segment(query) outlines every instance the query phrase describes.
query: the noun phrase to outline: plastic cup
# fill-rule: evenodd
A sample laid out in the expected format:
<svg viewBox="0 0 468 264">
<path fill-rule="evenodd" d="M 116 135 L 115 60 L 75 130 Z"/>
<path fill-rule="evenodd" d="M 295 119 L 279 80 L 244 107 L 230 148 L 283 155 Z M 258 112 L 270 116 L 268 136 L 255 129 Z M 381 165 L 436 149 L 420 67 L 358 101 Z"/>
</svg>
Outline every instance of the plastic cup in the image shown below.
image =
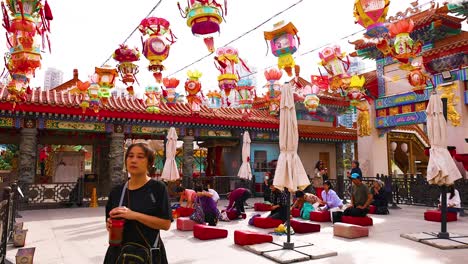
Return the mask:
<svg viewBox="0 0 468 264">
<path fill-rule="evenodd" d="M 120 246 L 122 242 L 124 225 L 125 223 L 125 219 L 111 219 L 111 226 L 109 234 L 109 244 L 112 246 Z"/>
</svg>

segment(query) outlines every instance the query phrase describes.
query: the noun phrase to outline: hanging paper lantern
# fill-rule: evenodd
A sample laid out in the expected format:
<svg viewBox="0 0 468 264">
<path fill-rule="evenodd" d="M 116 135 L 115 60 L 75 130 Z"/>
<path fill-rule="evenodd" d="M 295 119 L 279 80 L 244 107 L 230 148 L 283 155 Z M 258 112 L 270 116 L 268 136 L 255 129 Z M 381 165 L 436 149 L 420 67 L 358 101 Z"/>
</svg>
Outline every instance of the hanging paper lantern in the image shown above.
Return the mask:
<svg viewBox="0 0 468 264">
<path fill-rule="evenodd" d="M 249 114 L 252 107 L 253 101 L 253 91 L 255 87 L 253 86 L 252 85 L 252 80 L 248 79 L 242 79 L 238 82 L 238 87 L 237 85 L 236 89 L 239 95 L 239 103 L 241 110 L 242 108 L 242 113 L 246 113 Z"/>
<path fill-rule="evenodd" d="M 89 108 L 90 105 L 89 88 L 91 85 L 89 81 L 85 82 L 80 82 L 82 81 L 78 80 L 75 88 L 70 91 L 70 93 L 77 95 L 78 99 L 80 102 L 80 106 L 82 109 L 82 113 L 85 113 L 87 108 Z"/>
<path fill-rule="evenodd" d="M 311 86 L 307 85 L 304 89 L 304 92 L 306 95 L 304 99 L 304 104 L 305 108 L 309 111 L 309 114 L 315 114 L 319 105 L 320 101 L 319 97 L 317 95 L 319 91 L 319 87 L 315 85 Z"/>
<path fill-rule="evenodd" d="M 264 31 L 264 39 L 270 41 L 271 50 L 274 56 L 278 57 L 278 66 L 279 70 L 284 69 L 288 76 L 292 76 L 292 68 L 296 66 L 294 59 L 292 55 L 296 52 L 298 47 L 300 43 L 299 37 L 297 35 L 298 30 L 296 28 L 291 22 L 285 25 L 284 24 L 284 20 L 274 25 L 274 29 L 271 31 Z"/>
<path fill-rule="evenodd" d="M 411 86 L 413 86 L 412 91 L 418 94 L 422 94 L 426 88 L 426 84 L 428 81 L 432 82 L 431 78 L 426 74 L 422 71 L 421 67 L 416 67 L 408 74 L 407 79 Z"/>
<path fill-rule="evenodd" d="M 162 74 L 161 72 L 165 69 L 162 63 L 169 55 L 170 46 L 175 42 L 174 38 L 175 38 L 170 28 L 170 22 L 163 18 L 154 17 L 150 17 L 142 20 L 139 26 L 139 29 L 143 36 L 149 36 L 143 43 L 143 55 L 150 61 L 150 65 L 148 66 L 148 70 L 152 72 L 155 79 L 159 84 L 162 80 Z"/>
<path fill-rule="evenodd" d="M 88 89 L 89 101 L 89 107 L 96 113 L 98 113 L 101 105 L 101 101 L 99 95 L 100 86 L 96 83 L 92 83 L 89 87 Z"/>
<path fill-rule="evenodd" d="M 115 84 L 115 79 L 118 75 L 118 71 L 116 69 L 106 65 L 102 67 L 95 67 L 95 73 L 94 78 L 95 78 L 94 82 L 98 84 L 100 86 L 98 95 L 100 99 L 103 104 L 107 104 L 108 98 L 111 96 L 110 89 L 114 88 Z"/>
<path fill-rule="evenodd" d="M 149 113 L 159 113 L 160 109 L 159 110 L 160 99 L 161 93 L 160 95 L 159 89 L 158 87 L 152 86 L 147 86 L 145 89 L 145 94 L 147 98 L 145 102 L 146 104 L 146 111 Z"/>
<path fill-rule="evenodd" d="M 388 10 L 389 6 L 390 0 L 356 0 L 354 6 L 354 16 L 356 20 L 356 23 L 358 23 L 362 26 L 367 29 L 366 35 L 370 37 L 380 37 L 387 33 L 388 31 L 384 24 Z"/>
<path fill-rule="evenodd" d="M 238 65 L 240 61 L 241 67 L 245 69 L 249 72 L 251 71 L 246 65 L 244 61 L 238 56 L 238 50 L 235 48 L 227 46 L 227 47 L 218 48 L 216 51 L 215 61 L 215 65 L 220 72 L 218 79 L 219 88 L 223 91 L 226 96 L 226 101 L 228 105 L 230 104 L 228 98 L 230 95 L 231 90 L 236 88 L 239 79 L 238 72 Z"/>
<path fill-rule="evenodd" d="M 277 116 L 279 112 L 280 100 L 280 90 L 281 86 L 279 82 L 282 76 L 282 72 L 276 69 L 265 70 L 264 75 L 268 82 L 265 86 L 268 90 L 267 97 L 269 107 L 269 111 L 270 115 Z"/>
<path fill-rule="evenodd" d="M 348 57 L 345 52 L 341 52 L 341 46 L 335 45 L 324 48 L 319 54 L 321 60 L 320 65 L 324 67 L 328 74 L 329 83 L 329 87 L 332 92 L 339 92 L 339 90 L 347 88 L 349 83 L 349 76 L 347 72 L 350 66 L 350 62 Z"/>
<path fill-rule="evenodd" d="M 203 37 L 206 46 L 210 52 L 215 52 L 214 44 L 213 35 L 220 32 L 220 25 L 223 21 L 224 15 L 227 14 L 227 0 L 224 1 L 224 11 L 222 5 L 217 3 L 215 0 L 191 0 L 185 10 L 182 9 L 179 3 L 178 4 L 179 10 L 182 17 L 187 19 L 187 26 L 191 28 L 192 32 L 195 36 L 199 36 Z"/>
<path fill-rule="evenodd" d="M 350 100 L 350 105 L 353 106 L 357 106 L 361 100 L 365 97 L 365 92 L 363 86 L 364 85 L 366 80 L 364 76 L 358 77 L 360 76 L 354 75 L 353 75 L 350 80 L 350 85 L 348 89 L 347 90 L 347 95 Z"/>
<path fill-rule="evenodd" d="M 44 7 L 40 0 L 10 0 L 2 3 L 3 21 L 3 25 L 7 32 L 7 47 L 10 49 L 6 56 L 6 69 L 10 72 L 11 80 L 7 87 L 10 94 L 10 99 L 15 107 L 17 102 L 25 100 L 27 91 L 30 91 L 29 85 L 30 79 L 34 77 L 36 69 L 41 66 L 41 43 L 37 41 L 36 33 L 42 36 L 42 44 L 45 48 L 46 40 L 50 51 L 50 44 L 47 34 L 50 30 L 49 23 L 53 19 L 50 8 L 46 1 Z"/>
<path fill-rule="evenodd" d="M 122 78 L 121 81 L 127 86 L 127 90 L 130 95 L 134 95 L 133 83 L 137 80 L 135 76 L 138 72 L 138 66 L 132 62 L 138 61 L 140 57 L 140 53 L 137 48 L 131 49 L 127 46 L 122 43 L 119 48 L 114 51 L 113 56 L 114 60 L 118 61 L 120 63 L 116 66 Z"/>
<path fill-rule="evenodd" d="M 412 70 L 411 62 L 420 52 L 422 48 L 422 42 L 420 41 L 414 42 L 410 35 L 414 28 L 414 22 L 410 19 L 403 19 L 405 20 L 400 20 L 388 26 L 389 30 L 389 36 L 395 38 L 393 46 L 390 46 L 388 40 L 384 39 L 376 45 L 379 50 L 386 56 L 391 56 L 396 59 L 401 63 L 400 68 L 404 70 Z"/>
<path fill-rule="evenodd" d="M 166 104 L 170 106 L 175 105 L 179 96 L 179 94 L 175 92 L 176 89 L 180 82 L 178 79 L 174 78 L 163 78 L 163 83 L 166 88 L 166 90 L 163 90 L 164 97 Z"/>
<path fill-rule="evenodd" d="M 208 102 L 208 106 L 213 109 L 219 109 L 221 106 L 221 99 L 222 97 L 220 93 L 216 91 L 209 91 L 207 94 Z"/>
<path fill-rule="evenodd" d="M 184 86 L 187 93 L 187 98 L 189 105 L 191 108 L 192 113 L 199 113 L 202 101 L 199 95 L 198 94 L 201 90 L 201 84 L 198 79 L 202 77 L 202 73 L 196 70 L 197 71 L 188 71 L 187 74 L 188 78 Z"/>
</svg>

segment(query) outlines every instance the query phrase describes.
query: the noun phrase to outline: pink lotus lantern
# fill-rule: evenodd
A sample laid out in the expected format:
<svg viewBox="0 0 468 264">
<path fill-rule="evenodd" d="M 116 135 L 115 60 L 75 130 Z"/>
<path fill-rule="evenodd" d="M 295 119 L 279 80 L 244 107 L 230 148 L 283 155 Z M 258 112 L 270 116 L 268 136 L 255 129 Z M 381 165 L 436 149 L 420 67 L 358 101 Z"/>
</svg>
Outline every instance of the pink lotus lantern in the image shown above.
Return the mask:
<svg viewBox="0 0 468 264">
<path fill-rule="evenodd" d="M 134 94 L 133 84 L 136 80 L 135 76 L 138 72 L 138 66 L 132 62 L 138 61 L 140 57 L 140 53 L 137 48 L 131 49 L 127 46 L 122 43 L 119 48 L 114 51 L 113 56 L 114 60 L 118 61 L 120 63 L 116 66 L 122 78 L 121 81 L 127 86 L 127 90 L 131 96 Z"/>
<path fill-rule="evenodd" d="M 273 69 L 266 70 L 264 73 L 266 79 L 267 79 L 268 83 L 265 85 L 269 90 L 267 94 L 267 98 L 269 105 L 269 111 L 270 115 L 277 116 L 279 112 L 280 96 L 280 90 L 281 86 L 279 82 L 282 76 L 282 72 L 280 70 L 272 68 Z"/>
<path fill-rule="evenodd" d="M 175 92 L 175 90 L 179 84 L 180 82 L 178 79 L 174 78 L 163 78 L 163 83 L 166 88 L 166 90 L 163 90 L 163 94 L 167 105 L 170 106 L 175 105 L 179 96 L 179 94 Z"/>
<path fill-rule="evenodd" d="M 306 95 L 304 99 L 304 104 L 305 108 L 309 111 L 309 114 L 315 114 L 319 105 L 320 101 L 319 97 L 317 95 L 319 91 L 319 87 L 315 85 L 311 86 L 307 85 L 304 89 L 304 92 Z"/>
</svg>

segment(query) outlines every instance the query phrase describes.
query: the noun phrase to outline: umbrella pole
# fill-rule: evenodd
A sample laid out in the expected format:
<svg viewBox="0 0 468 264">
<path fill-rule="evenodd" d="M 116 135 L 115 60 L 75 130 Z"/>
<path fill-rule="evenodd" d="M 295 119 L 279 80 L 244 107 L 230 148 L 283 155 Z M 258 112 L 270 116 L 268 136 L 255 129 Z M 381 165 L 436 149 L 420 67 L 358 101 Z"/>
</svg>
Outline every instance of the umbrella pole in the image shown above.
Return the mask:
<svg viewBox="0 0 468 264">
<path fill-rule="evenodd" d="M 287 213 L 286 211 L 287 217 L 286 223 L 287 231 L 287 242 L 284 242 L 283 247 L 285 249 L 294 249 L 294 243 L 292 242 L 290 242 L 291 231 L 290 220 L 290 204 L 291 194 L 289 193 L 287 201 Z M 284 191 L 287 192 L 287 188 L 285 188 Z"/>
<path fill-rule="evenodd" d="M 447 239 L 449 238 L 449 234 L 447 231 L 447 186 L 444 185 L 442 186 L 441 187 L 441 232 L 438 233 L 437 237 L 440 238 Z"/>
</svg>

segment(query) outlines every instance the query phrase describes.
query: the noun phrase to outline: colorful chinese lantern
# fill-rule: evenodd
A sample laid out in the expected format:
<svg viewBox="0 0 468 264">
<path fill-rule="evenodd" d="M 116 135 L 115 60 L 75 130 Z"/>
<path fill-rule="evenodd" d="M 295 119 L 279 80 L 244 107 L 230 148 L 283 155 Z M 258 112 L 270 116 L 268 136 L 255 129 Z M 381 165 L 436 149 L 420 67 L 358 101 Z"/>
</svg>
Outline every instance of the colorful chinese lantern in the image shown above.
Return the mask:
<svg viewBox="0 0 468 264">
<path fill-rule="evenodd" d="M 319 105 L 320 101 L 319 97 L 317 95 L 319 91 L 319 87 L 315 85 L 311 86 L 307 85 L 304 89 L 304 93 L 307 95 L 304 98 L 304 102 L 303 102 L 305 107 L 309 112 L 309 114 L 315 114 Z"/>
<path fill-rule="evenodd" d="M 82 109 L 82 113 L 85 114 L 87 107 L 88 109 L 90 105 L 89 88 L 91 85 L 89 81 L 85 82 L 80 82 L 82 81 L 78 80 L 75 88 L 70 91 L 73 94 L 77 95 L 78 99 L 80 102 L 80 106 Z"/>
<path fill-rule="evenodd" d="M 240 62 L 243 68 L 250 72 L 249 68 L 248 68 L 244 62 L 238 55 L 238 50 L 235 48 L 227 46 L 227 47 L 218 48 L 216 51 L 215 61 L 215 65 L 220 72 L 218 79 L 219 88 L 223 91 L 226 97 L 227 104 L 229 105 L 228 96 L 229 98 L 231 90 L 236 88 L 239 79 L 237 66 Z"/>
<path fill-rule="evenodd" d="M 95 78 L 94 82 L 98 84 L 100 86 L 99 90 L 99 94 L 98 94 L 101 101 L 101 103 L 106 104 L 111 94 L 110 89 L 114 88 L 115 83 L 115 79 L 118 75 L 118 71 L 116 69 L 106 65 L 102 67 L 95 67 L 95 73 L 94 78 Z"/>
<path fill-rule="evenodd" d="M 167 90 L 163 90 L 163 93 L 166 104 L 169 106 L 175 105 L 179 96 L 179 94 L 175 91 L 180 82 L 178 79 L 174 78 L 163 78 L 163 83 Z"/>
<path fill-rule="evenodd" d="M 367 29 L 366 35 L 370 37 L 380 37 L 387 33 L 388 31 L 384 24 L 388 10 L 389 6 L 390 0 L 356 0 L 354 6 L 354 16 L 356 20 L 356 23 L 358 23 L 362 26 Z"/>
<path fill-rule="evenodd" d="M 391 56 L 396 59 L 401 63 L 400 68 L 404 70 L 412 70 L 411 62 L 420 52 L 422 48 L 422 42 L 420 41 L 414 42 L 410 35 L 414 28 L 414 22 L 410 19 L 403 19 L 405 20 L 400 20 L 388 26 L 389 30 L 389 36 L 395 38 L 393 46 L 390 46 L 389 41 L 384 39 L 376 45 L 379 50 L 386 56 Z"/>
<path fill-rule="evenodd" d="M 13 106 L 15 106 L 17 102 L 25 100 L 27 92 L 30 91 L 29 84 L 30 79 L 34 76 L 36 69 L 41 66 L 41 44 L 37 40 L 36 33 L 42 36 L 42 45 L 45 46 L 46 39 L 50 49 L 50 43 L 47 35 L 50 31 L 50 22 L 53 18 L 50 8 L 46 0 L 43 6 L 40 0 L 11 0 L 6 1 L 7 7 L 2 1 L 3 25 L 7 32 L 7 45 L 10 51 L 6 56 L 6 67 L 10 74 L 11 78 L 10 82 L 7 86 Z"/>
<path fill-rule="evenodd" d="M 255 87 L 253 86 L 252 85 L 252 80 L 248 79 L 240 79 L 236 88 L 236 89 L 239 95 L 239 103 L 241 110 L 242 108 L 242 113 L 245 113 L 249 114 L 252 107 L 253 101 L 253 92 Z"/>
<path fill-rule="evenodd" d="M 150 64 L 147 69 L 152 72 L 155 79 L 160 84 L 162 80 L 162 74 L 161 72 L 165 69 L 162 63 L 169 55 L 170 46 L 175 42 L 174 38 L 175 38 L 170 28 L 170 22 L 163 18 L 154 17 L 150 17 L 142 20 L 139 26 L 139 29 L 143 36 L 149 36 L 143 43 L 143 55 L 149 60 Z"/>
<path fill-rule="evenodd" d="M 267 98 L 269 107 L 269 111 L 270 115 L 277 116 L 279 112 L 280 100 L 280 90 L 281 86 L 279 82 L 282 76 L 282 72 L 276 69 L 265 70 L 264 75 L 268 82 L 265 86 L 268 88 Z"/>
<path fill-rule="evenodd" d="M 191 109 L 192 113 L 199 113 L 202 101 L 199 95 L 198 94 L 201 90 L 202 87 L 200 81 L 199 83 L 199 78 L 201 78 L 202 74 L 202 73 L 196 70 L 197 71 L 188 71 L 187 74 L 188 78 L 185 83 L 184 87 L 186 92 L 187 92 L 187 100 Z"/>
<path fill-rule="evenodd" d="M 178 7 L 182 17 L 187 19 L 187 26 L 191 28 L 192 32 L 195 36 L 200 36 L 204 38 L 205 45 L 211 53 L 215 51 L 214 44 L 213 35 L 220 32 L 220 25 L 223 21 L 224 15 L 227 14 L 227 0 L 224 1 L 224 11 L 222 5 L 217 3 L 215 0 L 190 0 L 187 7 L 183 10 L 178 2 Z"/>
<path fill-rule="evenodd" d="M 207 94 L 208 102 L 208 106 L 213 109 L 219 109 L 221 106 L 221 98 L 222 98 L 221 94 L 217 91 L 209 91 Z"/>
<path fill-rule="evenodd" d="M 96 83 L 92 83 L 88 88 L 89 102 L 89 107 L 96 113 L 98 113 L 101 105 L 101 101 L 99 95 L 100 86 Z"/>
<path fill-rule="evenodd" d="M 271 50 L 274 56 L 278 57 L 278 66 L 279 70 L 284 69 L 288 76 L 292 76 L 292 68 L 295 67 L 295 63 L 294 59 L 292 55 L 296 52 L 298 47 L 300 43 L 299 37 L 297 35 L 298 30 L 296 28 L 291 22 L 285 25 L 284 24 L 284 20 L 274 25 L 274 30 L 264 32 L 264 39 L 270 41 Z"/>
<path fill-rule="evenodd" d="M 347 95 L 350 100 L 350 105 L 353 106 L 357 106 L 361 100 L 365 97 L 365 91 L 363 87 L 365 83 L 366 80 L 364 76 L 358 77 L 360 76 L 354 75 L 353 75 L 350 80 L 350 85 L 348 89 L 347 90 Z"/>
<path fill-rule="evenodd" d="M 133 83 L 137 80 L 135 76 L 138 72 L 138 66 L 132 62 L 138 61 L 140 57 L 140 53 L 137 48 L 131 49 L 127 46 L 122 43 L 119 48 L 114 51 L 113 56 L 114 60 L 118 61 L 120 63 L 116 66 L 122 78 L 121 81 L 127 86 L 127 90 L 130 95 L 134 95 Z"/>
<path fill-rule="evenodd" d="M 146 111 L 149 113 L 159 113 L 160 109 L 159 110 L 160 99 L 161 93 L 160 95 L 159 89 L 158 87 L 152 86 L 147 86 L 145 89 L 146 101 L 145 99 L 146 107 Z"/>
<path fill-rule="evenodd" d="M 350 62 L 348 57 L 345 52 L 341 52 L 341 46 L 335 45 L 333 46 L 329 46 L 323 49 L 319 54 L 321 61 L 319 64 L 324 67 L 328 74 L 329 83 L 329 87 L 332 92 L 339 92 L 340 89 L 346 89 L 349 82 L 349 76 L 347 72 L 350 66 Z"/>
<path fill-rule="evenodd" d="M 413 86 L 412 91 L 418 94 L 422 94 L 426 88 L 426 86 L 428 81 L 432 82 L 432 80 L 428 75 L 424 73 L 420 67 L 417 67 L 410 71 L 410 72 L 407 77 L 407 79 L 411 86 Z"/>
</svg>

